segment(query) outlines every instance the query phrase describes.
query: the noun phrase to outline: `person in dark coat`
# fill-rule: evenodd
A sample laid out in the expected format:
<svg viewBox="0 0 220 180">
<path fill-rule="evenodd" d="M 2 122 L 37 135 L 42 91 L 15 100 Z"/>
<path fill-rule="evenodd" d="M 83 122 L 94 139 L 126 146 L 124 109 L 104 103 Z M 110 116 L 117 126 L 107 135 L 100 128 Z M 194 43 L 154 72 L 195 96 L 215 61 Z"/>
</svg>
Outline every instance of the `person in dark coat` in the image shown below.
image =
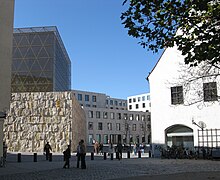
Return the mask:
<svg viewBox="0 0 220 180">
<path fill-rule="evenodd" d="M 65 163 L 63 167 L 64 168 L 69 168 L 70 167 L 70 163 L 69 159 L 71 158 L 71 149 L 69 144 L 68 147 L 64 152 L 63 151 L 64 155 Z"/>
<path fill-rule="evenodd" d="M 80 141 L 77 147 L 77 155 L 76 153 L 77 159 L 77 168 L 79 168 L 79 166 L 81 158 L 81 153 L 80 155 L 81 151 L 81 143 Z"/>
<path fill-rule="evenodd" d="M 122 153 L 123 147 L 121 143 L 122 142 L 118 142 L 117 146 L 117 150 L 119 154 L 118 160 L 121 160 L 122 158 Z"/>
<path fill-rule="evenodd" d="M 85 160 L 86 152 L 86 148 L 84 142 L 84 140 L 81 140 L 80 143 L 81 144 L 80 147 L 80 153 L 81 163 L 81 167 L 82 169 L 86 169 L 86 164 Z"/>
<path fill-rule="evenodd" d="M 46 152 L 46 160 L 50 159 L 49 158 L 49 154 L 51 150 L 52 152 L 52 149 L 48 141 L 44 147 L 44 152 Z"/>
</svg>

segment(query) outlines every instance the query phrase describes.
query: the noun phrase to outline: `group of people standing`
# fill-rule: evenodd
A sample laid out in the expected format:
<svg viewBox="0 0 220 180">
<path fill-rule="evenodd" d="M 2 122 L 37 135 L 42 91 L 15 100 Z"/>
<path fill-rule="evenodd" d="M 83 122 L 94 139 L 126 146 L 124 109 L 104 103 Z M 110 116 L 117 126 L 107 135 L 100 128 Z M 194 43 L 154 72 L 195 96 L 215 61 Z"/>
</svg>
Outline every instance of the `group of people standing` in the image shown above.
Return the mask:
<svg viewBox="0 0 220 180">
<path fill-rule="evenodd" d="M 85 160 L 86 152 L 86 147 L 84 143 L 84 140 L 81 140 L 78 145 L 77 148 L 77 154 L 76 152 L 77 160 L 77 168 L 79 168 L 80 164 L 80 160 L 81 162 L 81 167 L 82 169 L 86 169 L 86 164 Z M 71 151 L 71 147 L 72 146 L 68 145 L 67 149 L 63 152 L 65 164 L 64 164 L 63 168 L 69 168 L 70 166 Z M 50 151 L 52 151 L 52 149 L 49 143 L 48 141 L 44 147 L 44 151 L 46 155 L 46 160 L 48 160 L 49 159 Z"/>
</svg>

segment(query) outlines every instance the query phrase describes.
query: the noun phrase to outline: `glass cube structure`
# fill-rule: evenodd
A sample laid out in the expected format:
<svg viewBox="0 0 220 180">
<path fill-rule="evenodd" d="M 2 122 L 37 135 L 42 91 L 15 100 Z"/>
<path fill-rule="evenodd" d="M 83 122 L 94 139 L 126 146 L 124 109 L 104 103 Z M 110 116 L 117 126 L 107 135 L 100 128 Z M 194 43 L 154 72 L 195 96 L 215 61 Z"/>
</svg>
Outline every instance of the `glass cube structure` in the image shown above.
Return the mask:
<svg viewBox="0 0 220 180">
<path fill-rule="evenodd" d="M 60 36 L 58 31 L 56 27 L 52 26 L 53 27 L 45 27 L 23 28 L 15 28 L 13 35 L 13 48 L 12 71 L 11 87 L 12 92 L 38 92 L 61 91 L 67 91 L 71 89 L 71 62 L 68 55 Z"/>
</svg>

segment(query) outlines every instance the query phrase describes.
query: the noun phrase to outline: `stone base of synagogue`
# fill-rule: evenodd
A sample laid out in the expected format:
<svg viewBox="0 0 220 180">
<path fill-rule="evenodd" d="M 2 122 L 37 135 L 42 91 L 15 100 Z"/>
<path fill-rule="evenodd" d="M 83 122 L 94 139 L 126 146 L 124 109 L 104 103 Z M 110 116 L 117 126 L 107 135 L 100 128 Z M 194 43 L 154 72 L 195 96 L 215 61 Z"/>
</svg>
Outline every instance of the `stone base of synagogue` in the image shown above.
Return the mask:
<svg viewBox="0 0 220 180">
<path fill-rule="evenodd" d="M 7 118 L 4 123 L 4 139 L 6 142 L 8 147 L 8 151 L 17 152 L 42 152 L 45 145 L 48 141 L 51 145 L 53 152 L 62 152 L 66 149 L 68 144 L 71 144 L 72 151 L 76 151 L 76 147 L 81 139 L 84 139 L 86 142 L 86 119 L 85 112 L 78 103 L 74 96 L 73 92 L 40 92 L 36 93 L 13 93 L 12 96 L 9 113 Z"/>
</svg>

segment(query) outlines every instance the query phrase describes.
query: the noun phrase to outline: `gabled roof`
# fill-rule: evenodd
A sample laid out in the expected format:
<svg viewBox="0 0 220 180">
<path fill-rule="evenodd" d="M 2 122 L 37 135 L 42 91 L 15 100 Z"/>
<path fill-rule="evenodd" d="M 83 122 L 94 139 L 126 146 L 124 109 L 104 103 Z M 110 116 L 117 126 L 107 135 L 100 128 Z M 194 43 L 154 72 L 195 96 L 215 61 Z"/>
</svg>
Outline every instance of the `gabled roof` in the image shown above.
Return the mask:
<svg viewBox="0 0 220 180">
<path fill-rule="evenodd" d="M 164 50 L 161 55 L 159 59 L 151 71 L 150 73 L 149 71 L 149 75 L 144 79 L 148 80 L 149 77 L 153 71 L 154 70 L 161 59 L 163 55 L 167 48 L 165 49 Z"/>
</svg>

